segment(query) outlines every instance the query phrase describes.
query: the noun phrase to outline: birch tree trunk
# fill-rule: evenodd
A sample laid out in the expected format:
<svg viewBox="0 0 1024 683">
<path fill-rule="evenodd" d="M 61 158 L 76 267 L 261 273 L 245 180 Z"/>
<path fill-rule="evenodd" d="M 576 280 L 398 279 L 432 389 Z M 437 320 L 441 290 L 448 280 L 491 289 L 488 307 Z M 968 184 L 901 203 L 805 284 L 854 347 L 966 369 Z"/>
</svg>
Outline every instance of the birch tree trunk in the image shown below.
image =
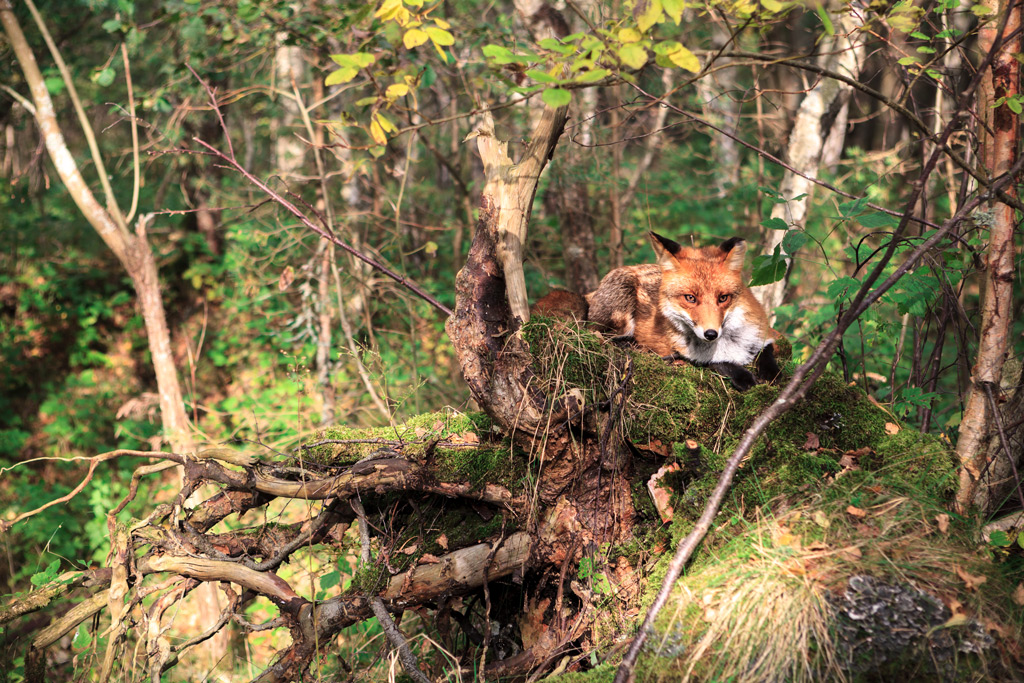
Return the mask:
<svg viewBox="0 0 1024 683">
<path fill-rule="evenodd" d="M 851 94 L 852 86 L 822 77 L 805 95 L 798 110 L 786 149 L 786 161 L 797 171 L 810 178 L 816 178 L 821 164 L 826 142 L 832 132 L 831 146 L 842 146 L 837 139 L 832 124 Z M 858 30 L 865 20 L 851 5 L 834 23 L 837 29 L 835 36 L 823 46 L 822 56 L 817 60 L 822 67 L 857 78 L 864 60 L 865 42 Z M 812 182 L 788 169 L 784 175 L 779 191 L 785 202 L 774 205 L 771 217 L 784 220 L 791 229 L 804 229 L 808 205 L 814 187 Z M 777 282 L 752 288 L 754 293 L 765 307 L 774 323 L 774 309 L 783 302 L 791 260 L 787 257 L 787 276 Z M 785 230 L 772 230 L 767 237 L 765 253 L 771 253 L 781 245 Z"/>
<path fill-rule="evenodd" d="M 956 505 L 962 511 L 972 504 L 989 457 L 988 442 L 992 435 L 992 395 L 998 399 L 1003 366 L 1008 352 L 1012 317 L 1015 246 L 1013 240 L 1016 223 L 1013 207 L 1000 202 L 993 202 L 984 276 L 985 283 L 978 350 L 972 374 L 972 382 L 960 427 L 957 453 L 961 466 Z M 979 30 L 979 47 L 985 55 L 999 44 L 999 51 L 984 75 L 978 99 L 978 133 L 981 143 L 981 159 L 991 178 L 1006 173 L 1018 159 L 1020 139 L 1020 117 L 1006 105 L 994 106 L 998 98 L 1011 97 L 1019 93 L 1019 64 L 1014 56 L 1021 51 L 1021 39 L 1015 33 L 1021 25 L 1021 6 L 995 0 L 986 0 L 984 4 L 995 18 Z M 1001 19 L 1007 11 L 1011 13 L 1000 36 L 996 35 Z M 1006 192 L 1014 192 L 1015 183 L 1010 183 Z"/>
</svg>

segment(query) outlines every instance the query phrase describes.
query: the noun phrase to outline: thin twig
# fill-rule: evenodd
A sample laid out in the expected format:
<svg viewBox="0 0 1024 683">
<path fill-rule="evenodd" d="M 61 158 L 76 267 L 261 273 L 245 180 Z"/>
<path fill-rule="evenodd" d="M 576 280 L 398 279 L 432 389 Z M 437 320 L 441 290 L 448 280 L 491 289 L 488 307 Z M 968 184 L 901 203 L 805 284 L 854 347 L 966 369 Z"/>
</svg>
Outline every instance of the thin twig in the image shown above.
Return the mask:
<svg viewBox="0 0 1024 683">
<path fill-rule="evenodd" d="M 139 142 L 133 85 L 130 69 L 130 62 L 126 43 L 122 42 L 121 49 L 124 66 L 130 117 L 133 157 L 133 189 L 131 205 L 127 215 L 124 220 L 126 224 L 130 224 L 133 219 L 138 207 L 139 196 L 141 181 L 140 175 Z"/>
</svg>

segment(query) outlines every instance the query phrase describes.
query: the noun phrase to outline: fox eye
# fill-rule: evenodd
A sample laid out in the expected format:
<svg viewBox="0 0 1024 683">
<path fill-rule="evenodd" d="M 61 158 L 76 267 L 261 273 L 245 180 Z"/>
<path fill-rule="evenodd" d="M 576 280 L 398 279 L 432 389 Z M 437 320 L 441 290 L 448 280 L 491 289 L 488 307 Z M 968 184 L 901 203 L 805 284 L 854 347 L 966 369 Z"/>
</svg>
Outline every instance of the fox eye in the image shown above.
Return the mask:
<svg viewBox="0 0 1024 683">
<path fill-rule="evenodd" d="M 726 303 L 731 298 L 731 294 L 722 294 L 718 296 L 718 303 Z"/>
<path fill-rule="evenodd" d="M 696 298 L 694 295 L 690 294 L 684 294 L 683 297 L 688 303 L 696 303 Z"/>
</svg>

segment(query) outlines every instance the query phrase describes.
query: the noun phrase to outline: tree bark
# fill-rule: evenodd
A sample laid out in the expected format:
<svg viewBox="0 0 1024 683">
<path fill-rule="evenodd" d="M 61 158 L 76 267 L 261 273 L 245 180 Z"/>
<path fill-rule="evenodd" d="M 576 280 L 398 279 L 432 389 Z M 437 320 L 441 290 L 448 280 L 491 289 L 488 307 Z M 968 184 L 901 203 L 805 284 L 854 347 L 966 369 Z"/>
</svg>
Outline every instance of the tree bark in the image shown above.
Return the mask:
<svg viewBox="0 0 1024 683">
<path fill-rule="evenodd" d="M 1008 349 L 1012 315 L 1015 248 L 1013 240 L 1016 223 L 1013 207 L 994 201 L 984 277 L 985 284 L 978 350 L 972 374 L 972 382 L 961 423 L 957 451 L 961 466 L 956 505 L 962 511 L 972 504 L 988 457 L 987 443 L 992 434 L 992 416 L 986 390 L 986 384 L 997 396 Z M 1018 158 L 1020 139 L 1020 117 L 1005 104 L 995 106 L 997 99 L 1019 95 L 1019 66 L 1015 55 L 1021 51 L 1021 39 L 1014 35 L 1022 23 L 1020 4 L 987 0 L 984 4 L 996 18 L 1010 12 L 1001 35 L 997 35 L 999 20 L 995 19 L 983 25 L 979 33 L 979 46 L 985 55 L 998 46 L 999 51 L 984 76 L 978 99 L 979 136 L 982 150 L 981 157 L 992 178 L 1008 172 Z M 1015 184 L 1011 182 L 1006 191 L 1014 194 Z"/>
</svg>

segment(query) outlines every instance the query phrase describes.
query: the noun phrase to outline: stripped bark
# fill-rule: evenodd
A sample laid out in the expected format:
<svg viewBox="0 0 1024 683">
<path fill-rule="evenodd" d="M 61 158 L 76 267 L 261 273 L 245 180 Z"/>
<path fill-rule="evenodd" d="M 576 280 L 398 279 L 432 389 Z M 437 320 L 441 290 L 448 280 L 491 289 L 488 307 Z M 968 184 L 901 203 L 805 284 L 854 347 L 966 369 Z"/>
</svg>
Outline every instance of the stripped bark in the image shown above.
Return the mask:
<svg viewBox="0 0 1024 683">
<path fill-rule="evenodd" d="M 961 465 L 956 505 L 963 512 L 974 502 L 979 480 L 987 466 L 989 440 L 992 436 L 993 417 L 986 394 L 986 385 L 997 391 L 1008 349 L 1012 317 L 1015 248 L 1013 239 L 1016 226 L 1015 209 L 1004 202 L 993 202 L 984 276 L 985 284 L 978 351 L 972 373 L 972 383 L 960 425 L 957 452 Z M 977 107 L 984 165 L 994 177 L 1007 172 L 1019 158 L 1020 132 L 1020 117 L 1005 104 L 995 106 L 997 100 L 1020 94 L 1020 68 L 1015 55 L 1021 51 L 1021 38 L 1016 33 L 1021 25 L 1021 6 L 1015 3 L 986 0 L 984 6 L 990 9 L 993 16 L 1005 17 L 1005 21 L 992 21 L 984 24 L 979 33 L 979 47 L 986 53 L 999 50 L 984 74 Z M 1007 190 L 1015 196 L 1013 184 Z"/>
</svg>

